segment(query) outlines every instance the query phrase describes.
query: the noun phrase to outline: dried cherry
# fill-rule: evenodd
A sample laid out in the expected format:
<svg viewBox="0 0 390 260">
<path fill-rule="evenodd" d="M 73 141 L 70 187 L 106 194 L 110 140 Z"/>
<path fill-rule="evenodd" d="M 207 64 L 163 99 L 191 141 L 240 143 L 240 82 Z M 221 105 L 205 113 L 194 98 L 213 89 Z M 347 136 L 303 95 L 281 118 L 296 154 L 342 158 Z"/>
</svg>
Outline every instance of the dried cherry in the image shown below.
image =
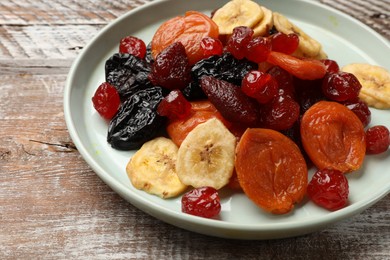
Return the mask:
<svg viewBox="0 0 390 260">
<path fill-rule="evenodd" d="M 379 154 L 384 152 L 388 150 L 390 143 L 390 135 L 389 131 L 387 127 L 382 125 L 377 125 L 367 129 L 366 134 L 366 153 L 369 154 Z"/>
<path fill-rule="evenodd" d="M 193 215 L 201 217 L 210 218 L 214 217 L 220 213 L 221 207 L 220 200 L 218 192 L 215 188 L 209 187 L 204 187 L 196 188 L 184 194 L 181 201 L 182 203 L 182 212 Z"/>
<path fill-rule="evenodd" d="M 344 174 L 340 171 L 334 169 L 326 168 L 317 171 L 313 176 L 307 187 L 307 193 L 311 200 L 320 206 L 332 211 L 337 210 L 344 207 L 347 203 L 349 191 L 348 181 Z"/>
</svg>

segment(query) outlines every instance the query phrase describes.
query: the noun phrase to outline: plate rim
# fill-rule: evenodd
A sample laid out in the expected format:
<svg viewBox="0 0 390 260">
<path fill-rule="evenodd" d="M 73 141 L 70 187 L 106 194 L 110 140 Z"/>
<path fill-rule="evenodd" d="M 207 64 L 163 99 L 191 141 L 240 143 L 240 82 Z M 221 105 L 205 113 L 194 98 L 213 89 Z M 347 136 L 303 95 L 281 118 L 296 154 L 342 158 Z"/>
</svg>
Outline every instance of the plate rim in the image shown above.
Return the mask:
<svg viewBox="0 0 390 260">
<path fill-rule="evenodd" d="M 226 222 L 228 221 L 201 218 L 164 208 L 160 205 L 156 204 L 146 207 L 150 202 L 148 199 L 138 194 L 130 192 L 131 197 L 129 197 L 129 190 L 120 182 L 115 179 L 102 168 L 91 155 L 86 148 L 77 132 L 74 120 L 71 116 L 70 100 L 72 88 L 72 83 L 75 78 L 77 68 L 93 44 L 104 34 L 117 24 L 131 16 L 135 13 L 141 12 L 145 9 L 171 1 L 173 0 L 160 0 L 147 3 L 141 6 L 135 8 L 113 20 L 101 29 L 97 33 L 87 44 L 76 58 L 72 64 L 67 77 L 64 89 L 63 105 L 65 120 L 70 136 L 80 154 L 96 174 L 112 189 L 122 197 L 133 205 L 150 215 L 173 225 L 189 230 L 208 235 L 211 235 L 202 229 L 190 228 L 186 227 L 186 221 L 207 228 L 215 228 L 224 231 L 230 231 L 229 235 L 219 234 L 210 234 L 227 238 L 254 239 L 290 237 L 285 231 L 294 231 L 299 233 L 297 229 L 301 229 L 303 225 L 291 226 L 291 222 L 286 222 L 271 224 L 258 225 Z M 328 213 L 325 218 L 308 219 L 303 226 L 306 230 L 302 230 L 301 234 L 309 233 L 322 227 L 358 213 L 369 207 L 376 202 L 385 196 L 390 192 L 390 184 L 389 187 L 383 189 L 367 203 L 359 201 L 343 209 Z M 373 29 L 360 21 L 336 9 L 312 0 L 294 0 L 296 1 L 319 6 L 350 20 L 367 30 L 377 38 L 390 48 L 389 41 Z M 268 233 L 265 238 L 261 233 L 263 232 Z M 268 234 L 271 230 L 276 235 Z M 296 232 L 294 234 L 290 236 L 296 236 Z M 244 234 L 249 231 L 248 235 Z M 175 221 L 179 219 L 179 223 Z"/>
</svg>

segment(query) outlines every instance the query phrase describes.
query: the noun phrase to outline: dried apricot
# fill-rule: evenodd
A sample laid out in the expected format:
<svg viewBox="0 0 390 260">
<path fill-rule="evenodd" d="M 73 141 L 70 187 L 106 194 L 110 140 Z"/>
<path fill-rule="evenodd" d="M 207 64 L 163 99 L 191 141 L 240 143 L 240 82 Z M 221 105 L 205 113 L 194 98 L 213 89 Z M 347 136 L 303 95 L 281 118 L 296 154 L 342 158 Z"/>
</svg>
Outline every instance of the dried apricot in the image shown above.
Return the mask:
<svg viewBox="0 0 390 260">
<path fill-rule="evenodd" d="M 306 152 L 316 167 L 320 169 L 329 168 L 335 169 L 345 173 L 359 169 L 363 162 L 365 155 L 366 148 L 364 127 L 359 118 L 349 109 L 345 106 L 336 102 L 328 101 L 319 101 L 307 110 L 304 114 L 301 121 L 301 137 L 303 146 Z"/>
<path fill-rule="evenodd" d="M 180 42 L 184 45 L 190 64 L 194 64 L 198 61 L 205 57 L 200 44 L 203 38 L 207 37 L 218 38 L 219 34 L 218 26 L 206 15 L 196 11 L 187 11 L 184 16 L 177 16 L 163 23 L 157 30 L 154 35 L 151 44 L 152 54 L 155 59 L 159 53 L 170 45 L 175 42 Z"/>
<path fill-rule="evenodd" d="M 235 165 L 238 178 L 240 185 L 247 196 L 258 206 L 268 212 L 276 214 L 282 214 L 290 212 L 293 208 L 295 204 L 302 200 L 306 192 L 308 180 L 308 175 L 306 162 L 297 145 L 291 139 L 277 131 L 269 129 L 259 128 L 249 128 L 243 134 L 236 148 L 236 154 Z"/>
<path fill-rule="evenodd" d="M 294 76 L 300 79 L 311 80 L 320 79 L 324 77 L 326 73 L 326 67 L 321 61 L 312 59 L 300 59 L 296 57 L 290 55 L 275 51 L 271 51 L 268 57 L 267 61 L 272 64 L 279 66 L 290 73 Z"/>
</svg>

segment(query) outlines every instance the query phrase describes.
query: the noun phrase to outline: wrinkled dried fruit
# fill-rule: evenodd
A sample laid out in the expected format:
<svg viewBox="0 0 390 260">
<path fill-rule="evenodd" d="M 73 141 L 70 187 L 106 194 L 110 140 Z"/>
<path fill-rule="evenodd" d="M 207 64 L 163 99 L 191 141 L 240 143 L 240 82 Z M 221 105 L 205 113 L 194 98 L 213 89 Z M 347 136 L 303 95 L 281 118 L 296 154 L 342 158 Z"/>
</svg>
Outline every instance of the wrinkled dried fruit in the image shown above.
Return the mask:
<svg viewBox="0 0 390 260">
<path fill-rule="evenodd" d="M 387 127 L 382 125 L 378 125 L 370 128 L 366 130 L 366 135 L 367 153 L 370 154 L 379 154 L 384 152 L 388 150 L 390 143 L 390 135 L 389 131 Z"/>
<path fill-rule="evenodd" d="M 105 73 L 106 81 L 112 85 L 117 89 L 120 96 L 122 103 L 130 96 L 139 90 L 148 88 L 153 86 L 152 85 L 148 78 L 148 74 L 150 73 L 150 65 L 146 61 L 136 57 L 130 54 L 126 54 L 116 53 L 107 60 L 105 64 Z"/>
<path fill-rule="evenodd" d="M 158 54 L 152 66 L 151 72 L 149 76 L 150 81 L 155 85 L 163 87 L 171 90 L 176 89 L 182 89 L 186 87 L 191 81 L 191 75 L 190 73 L 191 69 L 183 44 L 179 42 L 176 42 L 171 45 Z"/>
<path fill-rule="evenodd" d="M 316 171 L 309 183 L 307 189 L 307 193 L 311 200 L 320 206 L 332 211 L 337 210 L 343 208 L 346 204 L 348 199 L 349 189 L 348 181 L 344 174 L 340 171 L 328 168 Z"/>
<path fill-rule="evenodd" d="M 121 150 L 126 150 L 137 149 L 141 147 L 143 143 L 150 140 L 156 136 L 158 132 L 162 127 L 165 119 L 157 114 L 157 106 L 163 98 L 161 87 L 151 87 L 137 92 L 128 98 L 122 105 L 119 111 L 110 122 L 108 129 L 107 142 L 110 143 L 113 148 Z"/>
<path fill-rule="evenodd" d="M 120 103 L 120 98 L 118 93 L 115 87 L 106 82 L 105 82 L 100 85 L 99 86 L 94 95 L 92 98 L 93 105 L 96 111 L 104 118 L 110 120 L 118 111 L 121 101 Z"/>
<path fill-rule="evenodd" d="M 215 106 L 225 119 L 231 122 L 236 123 L 240 123 L 249 126 L 253 126 L 257 125 L 258 121 L 258 106 L 256 101 L 245 95 L 239 87 L 228 82 L 221 80 L 215 78 L 210 76 L 205 76 L 201 78 L 201 87 L 209 99 L 211 103 Z"/>
<path fill-rule="evenodd" d="M 202 188 L 197 188 L 190 191 L 183 195 L 182 200 L 182 212 L 200 217 L 211 218 L 219 214 L 221 209 L 220 200 L 217 190 L 211 187 L 200 187 Z"/>
</svg>

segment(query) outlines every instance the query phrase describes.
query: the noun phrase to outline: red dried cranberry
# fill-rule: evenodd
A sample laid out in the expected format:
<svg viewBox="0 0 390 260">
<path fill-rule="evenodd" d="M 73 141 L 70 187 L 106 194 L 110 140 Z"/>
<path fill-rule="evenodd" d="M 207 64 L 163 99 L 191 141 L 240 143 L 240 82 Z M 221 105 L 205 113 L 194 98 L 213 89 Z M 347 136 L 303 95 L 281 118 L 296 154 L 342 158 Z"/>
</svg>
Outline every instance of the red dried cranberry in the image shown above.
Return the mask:
<svg viewBox="0 0 390 260">
<path fill-rule="evenodd" d="M 344 174 L 340 171 L 326 168 L 327 169 L 318 170 L 313 176 L 307 187 L 307 193 L 311 200 L 318 205 L 332 211 L 342 208 L 346 205 L 348 198 L 349 192 L 349 188 L 348 181 Z"/>
<path fill-rule="evenodd" d="M 210 218 L 217 216 L 220 212 L 221 208 L 219 194 L 218 196 L 218 192 L 215 188 L 209 187 L 201 187 L 192 190 L 184 194 L 181 201 L 182 203 L 182 212 L 193 215 L 201 217 Z"/>
<path fill-rule="evenodd" d="M 299 38 L 297 34 L 293 33 L 289 34 L 286 34 L 279 32 L 271 36 L 272 50 L 277 52 L 281 52 L 287 54 L 291 54 L 298 48 L 299 42 Z"/>
<path fill-rule="evenodd" d="M 129 36 L 125 37 L 120 40 L 119 51 L 121 53 L 128 53 L 138 57 L 142 59 L 145 57 L 146 51 L 146 44 L 140 39 L 136 37 L 132 36 Z"/>
<path fill-rule="evenodd" d="M 342 103 L 346 106 L 352 111 L 356 114 L 361 121 L 364 127 L 365 127 L 370 123 L 371 119 L 371 113 L 367 104 L 363 101 L 358 98 L 353 100 L 344 102 Z"/>
<path fill-rule="evenodd" d="M 218 39 L 210 37 L 206 37 L 201 40 L 201 49 L 203 50 L 203 54 L 204 58 L 207 58 L 214 55 L 222 55 L 223 51 L 223 46 L 222 42 Z"/>
<path fill-rule="evenodd" d="M 379 154 L 387 151 L 389 147 L 390 143 L 390 136 L 389 131 L 387 127 L 382 125 L 377 125 L 367 129 L 366 134 L 366 153 L 369 154 Z"/>
<path fill-rule="evenodd" d="M 277 96 L 278 92 L 278 85 L 275 79 L 270 75 L 266 73 L 259 71 L 255 70 L 248 73 L 243 79 L 241 87 L 242 91 L 247 95 L 256 99 L 259 103 L 263 104 L 267 103 Z"/>
<path fill-rule="evenodd" d="M 106 119 L 109 120 L 117 113 L 120 106 L 120 98 L 117 89 L 113 86 L 106 82 L 103 82 L 97 89 L 93 97 L 92 98 L 93 105 L 95 109 L 100 115 L 101 116 Z"/>
<path fill-rule="evenodd" d="M 229 39 L 226 46 L 227 50 L 228 51 L 237 59 L 242 59 L 245 57 L 246 53 L 247 47 L 253 36 L 254 32 L 251 28 L 243 26 L 239 26 L 235 28 L 234 27 L 232 35 Z"/>
<path fill-rule="evenodd" d="M 279 66 L 275 66 L 271 68 L 266 72 L 269 74 L 277 81 L 279 89 L 279 95 L 282 96 L 288 96 L 293 99 L 295 99 L 296 93 L 295 95 L 295 90 L 292 75 L 285 70 L 279 67 Z"/>
<path fill-rule="evenodd" d="M 188 58 L 185 51 L 183 44 L 179 42 L 175 42 L 169 46 L 157 55 L 156 59 L 152 66 L 149 76 L 150 81 L 155 85 L 163 87 L 169 89 L 182 89 L 186 87 L 191 81 L 191 69 Z"/>
<path fill-rule="evenodd" d="M 292 127 L 299 118 L 300 114 L 300 108 L 299 104 L 288 96 L 280 96 L 273 99 L 268 103 L 262 106 L 260 110 L 260 120 L 263 127 L 269 128 L 275 130 L 285 130 Z"/>
<path fill-rule="evenodd" d="M 322 89 L 325 96 L 330 99 L 336 101 L 340 102 L 354 99 L 358 97 L 360 90 L 362 86 L 358 80 L 353 74 L 346 72 L 340 71 L 336 73 L 330 73 L 325 76 L 322 85 Z"/>
<path fill-rule="evenodd" d="M 327 59 L 321 59 L 323 60 L 319 60 L 325 65 L 326 69 L 326 71 L 329 73 L 335 73 L 339 72 L 339 66 L 337 62 L 333 60 Z"/>
<path fill-rule="evenodd" d="M 254 62 L 259 63 L 266 61 L 271 51 L 271 43 L 269 39 L 264 37 L 256 37 L 251 40 L 248 44 L 245 57 L 249 60 Z"/>
<path fill-rule="evenodd" d="M 158 106 L 157 111 L 160 116 L 165 116 L 172 120 L 177 119 L 183 119 L 189 116 L 191 112 L 191 103 L 188 101 L 186 99 L 180 90 L 172 90 L 160 103 Z"/>
</svg>

